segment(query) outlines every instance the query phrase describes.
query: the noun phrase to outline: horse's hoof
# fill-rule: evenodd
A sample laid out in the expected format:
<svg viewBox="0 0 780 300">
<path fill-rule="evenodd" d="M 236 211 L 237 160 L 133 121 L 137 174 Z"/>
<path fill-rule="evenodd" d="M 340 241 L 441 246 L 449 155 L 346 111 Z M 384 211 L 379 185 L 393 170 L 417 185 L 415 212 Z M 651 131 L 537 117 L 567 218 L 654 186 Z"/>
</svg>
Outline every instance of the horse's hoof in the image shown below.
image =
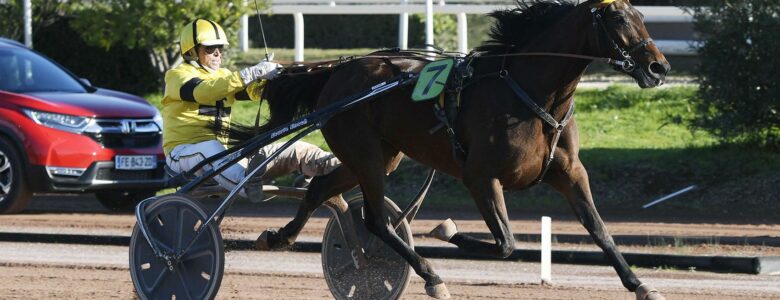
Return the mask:
<svg viewBox="0 0 780 300">
<path fill-rule="evenodd" d="M 263 232 L 257 239 L 255 242 L 255 250 L 266 251 L 277 249 L 279 247 L 271 241 L 271 236 L 277 235 L 276 231 L 272 229 L 268 229 Z"/>
<path fill-rule="evenodd" d="M 446 286 L 444 283 L 440 283 L 435 285 L 431 286 L 426 285 L 425 287 L 427 295 L 433 298 L 440 299 L 449 299 L 450 295 Z"/>
<path fill-rule="evenodd" d="M 457 226 L 452 220 L 448 218 L 448 219 L 444 221 L 436 227 L 430 232 L 430 235 L 440 240 L 447 242 L 456 234 L 458 233 Z"/>
<path fill-rule="evenodd" d="M 642 284 L 635 290 L 636 298 L 638 300 L 665 300 L 666 298 L 659 293 L 656 289 L 651 286 L 647 284 Z"/>
</svg>

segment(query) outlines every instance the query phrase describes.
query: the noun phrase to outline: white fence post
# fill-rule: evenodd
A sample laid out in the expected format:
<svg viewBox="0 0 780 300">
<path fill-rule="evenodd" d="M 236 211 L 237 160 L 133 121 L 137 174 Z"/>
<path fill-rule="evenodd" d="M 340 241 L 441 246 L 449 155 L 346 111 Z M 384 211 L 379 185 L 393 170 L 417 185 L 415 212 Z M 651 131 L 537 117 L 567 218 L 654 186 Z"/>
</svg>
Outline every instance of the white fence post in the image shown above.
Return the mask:
<svg viewBox="0 0 780 300">
<path fill-rule="evenodd" d="M 433 12 L 433 0 L 426 0 L 426 39 L 425 43 L 429 45 L 434 45 L 434 35 Z M 430 46 L 427 46 L 427 49 L 432 50 L 434 49 Z"/>
<path fill-rule="evenodd" d="M 457 21 L 458 47 L 458 51 L 462 53 L 467 53 L 469 49 L 468 46 L 467 18 L 466 13 L 457 13 Z"/>
<path fill-rule="evenodd" d="M 241 16 L 241 24 L 239 34 L 239 40 L 240 48 L 241 52 L 247 52 L 249 48 L 248 25 L 248 16 L 249 15 L 245 14 Z"/>
<path fill-rule="evenodd" d="M 294 45 L 295 49 L 294 62 L 304 62 L 304 21 L 302 13 L 298 12 L 293 14 L 294 18 L 294 25 L 295 29 L 294 38 Z"/>
<path fill-rule="evenodd" d="M 408 49 L 408 12 L 403 13 L 399 14 L 399 18 L 398 47 L 403 50 Z M 408 4 L 408 0 L 401 0 L 401 5 L 403 6 Z"/>
<path fill-rule="evenodd" d="M 24 37 L 25 45 L 29 48 L 33 48 L 32 31 L 32 7 L 31 0 L 23 0 L 23 17 Z"/>
<path fill-rule="evenodd" d="M 541 284 L 551 284 L 551 217 L 543 216 L 541 220 Z"/>
</svg>

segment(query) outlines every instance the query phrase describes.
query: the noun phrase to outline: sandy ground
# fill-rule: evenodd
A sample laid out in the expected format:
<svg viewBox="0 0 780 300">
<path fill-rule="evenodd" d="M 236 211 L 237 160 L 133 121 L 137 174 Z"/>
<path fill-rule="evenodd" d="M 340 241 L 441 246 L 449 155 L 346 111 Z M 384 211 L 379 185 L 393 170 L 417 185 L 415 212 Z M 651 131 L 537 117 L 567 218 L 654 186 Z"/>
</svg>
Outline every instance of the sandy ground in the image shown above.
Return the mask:
<svg viewBox="0 0 780 300">
<path fill-rule="evenodd" d="M 36 197 L 28 213 L 16 215 L 0 215 L 0 232 L 24 232 L 129 236 L 135 223 L 134 215 L 128 214 L 109 213 L 90 197 L 58 196 Z M 606 220 L 606 224 L 612 235 L 647 235 L 722 237 L 739 237 L 780 238 L 780 224 L 770 224 L 739 222 L 722 222 L 710 220 L 667 220 L 655 222 L 648 220 Z M 224 239 L 239 239 L 254 240 L 264 229 L 281 227 L 291 220 L 296 208 L 296 203 L 282 201 L 277 203 L 249 204 L 239 203 L 233 206 L 220 226 Z M 722 245 L 717 243 L 695 244 L 670 244 L 620 245 L 621 252 L 660 253 L 694 255 L 759 256 L 780 256 L 780 247 L 756 245 Z M 487 227 L 476 212 L 461 212 L 422 211 L 411 225 L 416 242 L 421 245 L 447 245 L 442 242 L 427 237 L 427 233 L 447 217 L 452 217 L 461 232 L 488 233 Z M 303 241 L 320 241 L 329 216 L 325 210 L 320 210 L 305 226 L 299 238 Z M 516 234 L 540 234 L 540 223 L 538 216 L 521 215 L 511 216 L 511 231 Z M 574 234 L 587 235 L 587 231 L 570 216 L 553 216 L 552 234 Z M 583 250 L 600 251 L 593 243 L 553 243 L 553 250 Z M 520 242 L 517 247 L 523 249 L 538 249 L 540 244 Z"/>
<path fill-rule="evenodd" d="M 128 270 L 127 247 L 47 244 L 0 243 L 0 299 L 31 299 L 54 298 L 77 299 L 136 299 Z M 447 284 L 455 299 L 634 299 L 633 294 L 624 291 L 612 267 L 596 266 L 553 265 L 553 286 L 538 285 L 539 264 L 519 262 L 452 260 L 434 259 L 433 264 Z M 226 271 L 218 299 L 325 299 L 331 297 L 323 277 L 318 253 L 231 251 L 226 254 Z M 133 215 L 106 212 L 90 197 L 37 197 L 29 211 L 21 215 L 0 215 L 0 231 L 113 235 L 129 236 L 135 221 Z M 780 276 L 712 273 L 697 271 L 636 269 L 637 274 L 646 282 L 654 284 L 670 299 L 780 299 Z M 614 235 L 645 235 L 759 237 L 780 238 L 780 224 L 756 224 L 748 222 L 729 222 L 674 220 L 662 221 L 621 219 L 614 221 L 607 220 L 607 226 Z M 294 213 L 295 206 L 289 204 L 236 205 L 222 224 L 221 231 L 225 238 L 254 239 L 263 229 L 285 225 Z M 780 255 L 779 247 L 704 244 L 700 245 L 657 245 L 621 247 L 624 252 L 650 252 L 731 255 Z M 418 244 L 439 242 L 425 237 L 427 232 L 445 218 L 453 216 L 462 232 L 488 232 L 476 212 L 427 212 L 423 211 L 412 225 Z M 511 224 L 514 233 L 536 234 L 540 231 L 538 216 L 515 215 Z M 300 240 L 319 240 L 328 219 L 327 213 L 319 212 L 305 227 Z M 561 216 L 553 219 L 553 234 L 586 234 L 585 229 L 570 217 Z M 414 275 L 412 281 L 403 299 L 425 299 L 422 280 Z M 593 244 L 555 244 L 554 249 L 598 250 Z M 521 243 L 519 247 L 536 248 L 537 244 Z"/>
<path fill-rule="evenodd" d="M 73 245 L 0 243 L 0 299 L 134 299 L 135 295 L 127 266 L 127 251 L 126 247 Z M 538 285 L 539 264 L 533 263 L 433 259 L 432 264 L 445 281 L 455 299 L 633 299 L 634 295 L 624 290 L 611 267 L 595 266 L 553 265 L 553 286 Z M 221 299 L 326 299 L 331 297 L 321 271 L 318 253 L 232 251 L 226 254 L 226 270 L 218 296 Z M 636 273 L 643 281 L 654 285 L 670 299 L 780 299 L 780 277 L 765 275 L 725 274 L 668 270 L 636 269 Z M 403 299 L 425 299 L 422 279 L 414 275 Z"/>
</svg>

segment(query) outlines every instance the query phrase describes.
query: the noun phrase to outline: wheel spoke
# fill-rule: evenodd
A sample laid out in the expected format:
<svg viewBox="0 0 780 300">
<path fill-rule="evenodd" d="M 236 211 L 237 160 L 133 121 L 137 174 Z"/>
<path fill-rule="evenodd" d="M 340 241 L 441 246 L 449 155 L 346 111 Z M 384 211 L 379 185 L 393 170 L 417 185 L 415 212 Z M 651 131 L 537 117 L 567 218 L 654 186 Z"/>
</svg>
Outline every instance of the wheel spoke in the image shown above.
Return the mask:
<svg viewBox="0 0 780 300">
<path fill-rule="evenodd" d="M 5 171 L 6 170 L 10 168 L 10 161 L 6 158 L 8 157 L 0 157 L 0 160 L 1 158 L 3 162 L 1 166 L 0 164 L 0 173 Z"/>
<path fill-rule="evenodd" d="M 3 194 L 7 194 L 10 192 L 11 186 L 11 181 L 9 180 L 10 181 L 6 184 L 7 183 L 0 182 L 0 189 L 2 189 Z"/>
<path fill-rule="evenodd" d="M 208 247 L 197 247 L 203 249 L 197 250 L 198 249 L 192 250 L 192 249 L 186 254 L 182 257 L 181 262 L 185 262 L 188 261 L 211 254 L 212 253 Z"/>
<path fill-rule="evenodd" d="M 333 273 L 336 274 L 341 274 L 347 271 L 350 267 L 355 268 L 354 263 L 354 261 L 350 258 L 349 260 L 345 260 L 345 262 L 335 268 L 334 269 Z"/>
<path fill-rule="evenodd" d="M 177 216 L 176 233 L 177 240 L 176 242 L 175 249 L 177 252 L 182 249 L 183 229 L 184 217 L 183 215 L 184 211 L 182 210 L 183 206 L 179 206 L 178 208 L 177 206 L 176 216 Z"/>
<path fill-rule="evenodd" d="M 151 287 L 149 287 L 149 292 L 152 293 L 159 287 L 164 280 L 167 274 L 169 274 L 168 269 L 163 269 L 153 283 Z"/>
<path fill-rule="evenodd" d="M 183 274 L 187 272 L 186 268 L 183 265 L 179 264 L 178 269 L 179 272 L 176 272 L 176 274 L 182 287 L 182 290 L 185 292 L 187 299 L 192 299 L 192 295 L 191 297 L 190 292 L 189 286 L 188 286 L 186 281 L 182 275 Z"/>
<path fill-rule="evenodd" d="M 157 239 L 153 237 L 149 237 L 151 238 L 153 243 L 160 249 L 158 250 L 168 253 L 174 253 L 174 248 Z"/>
<path fill-rule="evenodd" d="M 366 254 L 366 255 L 370 255 L 379 250 L 383 242 L 375 235 L 373 234 L 369 234 L 369 236 L 363 248 Z"/>
</svg>

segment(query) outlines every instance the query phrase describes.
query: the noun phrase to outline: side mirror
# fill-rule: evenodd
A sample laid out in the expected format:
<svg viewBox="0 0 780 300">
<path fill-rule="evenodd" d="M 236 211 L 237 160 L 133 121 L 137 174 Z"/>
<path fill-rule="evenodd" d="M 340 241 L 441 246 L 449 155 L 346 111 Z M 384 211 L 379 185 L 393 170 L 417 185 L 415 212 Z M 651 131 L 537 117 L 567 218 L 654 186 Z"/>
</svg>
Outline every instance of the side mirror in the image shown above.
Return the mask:
<svg viewBox="0 0 780 300">
<path fill-rule="evenodd" d="M 84 78 L 80 78 L 80 81 L 84 84 L 90 87 L 92 87 L 92 85 L 90 81 L 88 79 Z"/>
</svg>

